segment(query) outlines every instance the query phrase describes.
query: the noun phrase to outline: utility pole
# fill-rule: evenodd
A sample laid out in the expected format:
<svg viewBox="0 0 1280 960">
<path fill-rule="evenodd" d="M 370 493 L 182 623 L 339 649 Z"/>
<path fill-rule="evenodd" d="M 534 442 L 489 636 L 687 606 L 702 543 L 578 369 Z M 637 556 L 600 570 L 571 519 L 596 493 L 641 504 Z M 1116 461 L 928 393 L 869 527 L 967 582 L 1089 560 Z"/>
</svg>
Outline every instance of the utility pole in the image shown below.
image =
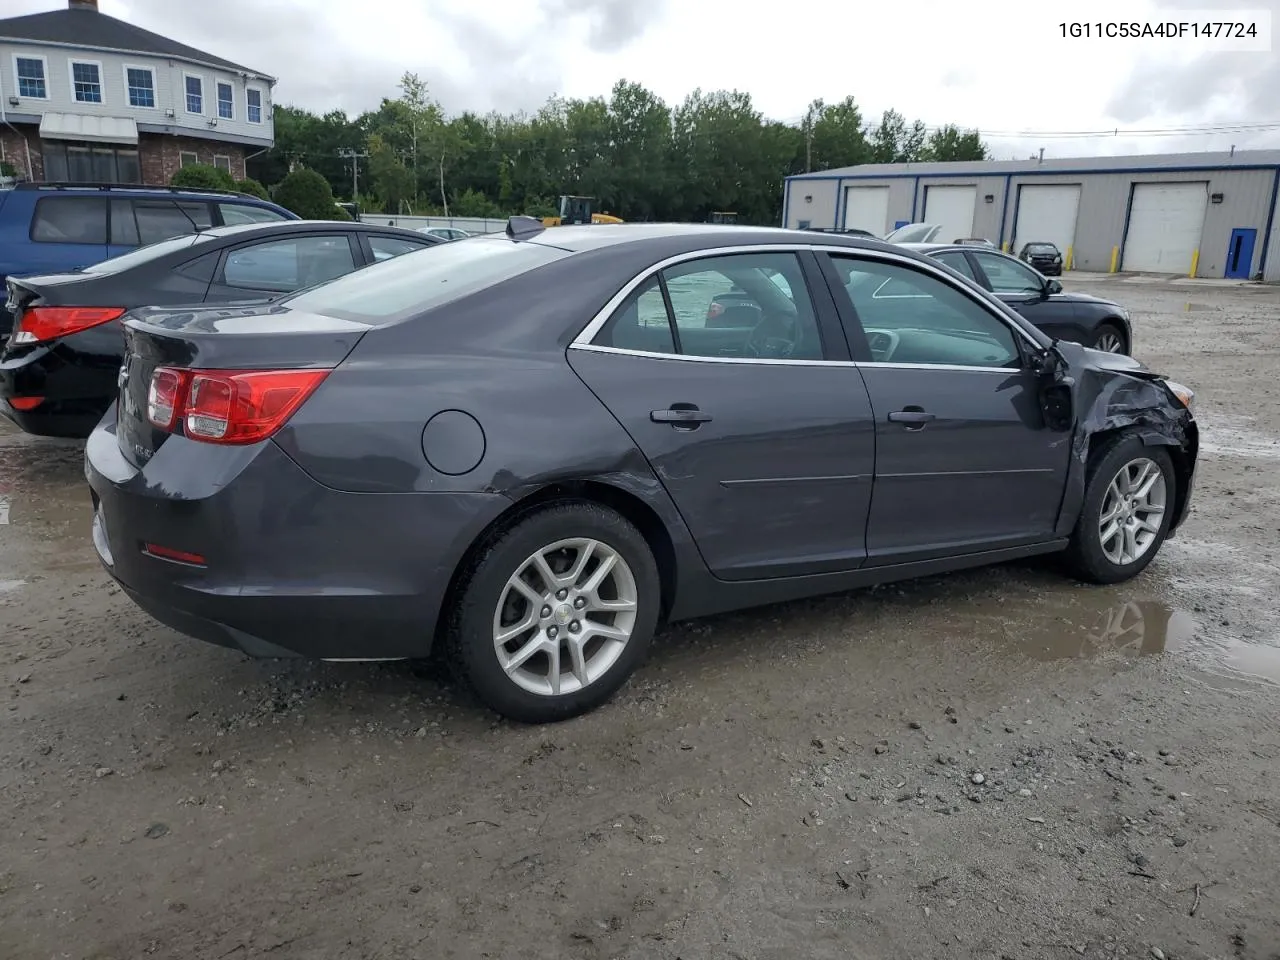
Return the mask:
<svg viewBox="0 0 1280 960">
<path fill-rule="evenodd" d="M 358 186 L 358 168 L 359 160 L 368 157 L 367 151 L 362 151 L 358 152 L 353 149 L 347 148 L 338 149 L 338 157 L 345 159 L 350 159 L 352 163 L 353 185 L 353 195 L 352 199 L 354 203 L 359 195 Z"/>
</svg>

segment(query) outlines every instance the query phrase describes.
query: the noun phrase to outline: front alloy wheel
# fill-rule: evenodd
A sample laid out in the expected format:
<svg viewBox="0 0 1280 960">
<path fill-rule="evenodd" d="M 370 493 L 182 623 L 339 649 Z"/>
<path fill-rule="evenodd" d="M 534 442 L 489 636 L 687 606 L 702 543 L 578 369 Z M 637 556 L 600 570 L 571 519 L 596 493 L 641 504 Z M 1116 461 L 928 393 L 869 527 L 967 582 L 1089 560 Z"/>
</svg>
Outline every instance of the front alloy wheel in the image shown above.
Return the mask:
<svg viewBox="0 0 1280 960">
<path fill-rule="evenodd" d="M 1158 466 L 1149 458 L 1138 458 L 1128 462 L 1115 474 L 1107 488 L 1099 518 L 1099 541 L 1103 552 L 1112 563 L 1118 566 L 1134 564 L 1156 545 L 1161 531 L 1166 505 L 1167 484 Z"/>
<path fill-rule="evenodd" d="M 1070 571 L 1081 580 L 1102 584 L 1118 583 L 1134 577 L 1153 560 L 1166 537 L 1173 512 L 1176 484 L 1172 458 L 1163 446 L 1148 446 L 1135 435 L 1118 434 L 1103 438 L 1091 453 L 1080 512 L 1064 558 Z"/>
</svg>

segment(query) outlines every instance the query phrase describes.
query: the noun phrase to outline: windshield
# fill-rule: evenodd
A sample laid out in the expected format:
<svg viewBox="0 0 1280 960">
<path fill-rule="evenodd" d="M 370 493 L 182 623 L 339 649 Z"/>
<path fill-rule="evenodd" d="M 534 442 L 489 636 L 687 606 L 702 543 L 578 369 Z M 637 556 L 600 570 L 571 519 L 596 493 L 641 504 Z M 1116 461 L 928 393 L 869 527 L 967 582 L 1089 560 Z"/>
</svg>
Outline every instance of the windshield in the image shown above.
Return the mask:
<svg viewBox="0 0 1280 960">
<path fill-rule="evenodd" d="M 567 256 L 569 252 L 538 244 L 477 237 L 450 243 L 439 244 L 374 264 L 301 292 L 284 301 L 293 309 L 378 325 L 389 324 L 409 316 L 442 305 Z"/>
<path fill-rule="evenodd" d="M 1027 245 L 1027 250 L 1031 253 L 1038 253 L 1057 254 L 1057 248 L 1052 244 L 1048 243 L 1033 243 Z"/>
<path fill-rule="evenodd" d="M 147 245 L 126 253 L 84 268 L 82 272 L 92 274 L 114 274 L 210 239 L 207 234 L 191 234 L 171 238 Z"/>
<path fill-rule="evenodd" d="M 929 240 L 937 229 L 937 225 L 923 223 L 905 225 L 896 229 L 887 235 L 884 239 L 889 242 L 901 243 L 918 242 L 925 242 Z"/>
</svg>

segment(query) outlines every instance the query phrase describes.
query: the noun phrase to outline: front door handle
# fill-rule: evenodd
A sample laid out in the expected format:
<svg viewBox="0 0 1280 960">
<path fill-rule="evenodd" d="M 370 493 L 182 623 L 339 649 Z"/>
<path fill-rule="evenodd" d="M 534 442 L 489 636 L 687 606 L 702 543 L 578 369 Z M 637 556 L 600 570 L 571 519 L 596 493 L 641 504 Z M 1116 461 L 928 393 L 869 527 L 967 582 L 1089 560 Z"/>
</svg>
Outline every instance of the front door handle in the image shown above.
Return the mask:
<svg viewBox="0 0 1280 960">
<path fill-rule="evenodd" d="M 678 429 L 695 429 L 702 423 L 709 422 L 713 419 L 710 414 L 702 411 L 692 404 L 677 404 L 668 409 L 651 411 L 649 416 L 651 421 L 655 423 L 667 423 Z"/>
<path fill-rule="evenodd" d="M 888 415 L 888 421 L 907 424 L 907 429 L 912 430 L 922 429 L 929 422 L 935 419 L 935 415 L 925 411 L 919 406 L 909 406 L 900 411 L 892 412 Z"/>
</svg>

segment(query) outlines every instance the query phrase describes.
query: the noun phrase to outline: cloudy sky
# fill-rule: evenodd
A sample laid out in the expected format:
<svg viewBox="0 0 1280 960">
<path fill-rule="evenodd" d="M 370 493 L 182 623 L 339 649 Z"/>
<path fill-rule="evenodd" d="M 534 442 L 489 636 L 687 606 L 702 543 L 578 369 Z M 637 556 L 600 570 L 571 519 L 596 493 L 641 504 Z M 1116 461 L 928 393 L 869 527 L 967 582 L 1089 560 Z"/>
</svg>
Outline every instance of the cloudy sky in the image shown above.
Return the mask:
<svg viewBox="0 0 1280 960">
<path fill-rule="evenodd" d="M 1280 52 L 1218 52 L 1194 42 L 1063 39 L 1060 22 L 1126 19 L 1158 21 L 1201 19 L 1257 19 L 1259 10 L 1280 29 L 1280 0 L 1074 0 L 1069 4 L 1014 0 L 983 0 L 978 4 L 936 0 L 786 0 L 411 0 L 100 0 L 101 11 L 279 77 L 274 99 L 320 111 L 338 107 L 354 114 L 377 105 L 407 69 L 421 75 L 448 112 L 535 109 L 553 92 L 576 98 L 606 93 L 619 77 L 640 82 L 673 104 L 697 87 L 747 89 L 767 117 L 796 121 L 815 96 L 835 101 L 850 93 L 872 117 L 889 107 L 932 125 L 952 123 L 981 129 L 1000 158 L 1028 156 L 1043 147 L 1047 156 L 1280 147 Z M 6 15 L 55 9 L 66 0 L 2 0 Z M 1124 133 L 1215 125 L 1249 125 L 1220 133 L 1158 136 Z M 1122 135 L 1083 137 L 1059 134 L 1118 129 Z"/>
</svg>

